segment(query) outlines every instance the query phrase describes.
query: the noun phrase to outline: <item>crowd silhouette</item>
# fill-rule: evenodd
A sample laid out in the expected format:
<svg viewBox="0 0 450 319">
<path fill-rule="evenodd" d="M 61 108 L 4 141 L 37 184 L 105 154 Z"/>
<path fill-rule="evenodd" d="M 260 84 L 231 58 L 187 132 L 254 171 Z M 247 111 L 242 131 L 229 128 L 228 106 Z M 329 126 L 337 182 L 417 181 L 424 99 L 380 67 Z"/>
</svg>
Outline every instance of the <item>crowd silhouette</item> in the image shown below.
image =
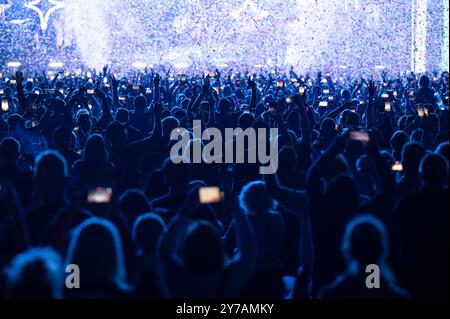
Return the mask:
<svg viewBox="0 0 450 319">
<path fill-rule="evenodd" d="M 159 74 L 150 70 L 126 77 L 114 76 L 106 66 L 102 71 L 77 74 L 59 72 L 52 80 L 37 72 L 28 77 L 20 70 L 1 83 L 0 158 L 0 296 L 4 298 L 121 298 L 273 298 L 280 299 L 401 298 L 448 298 L 448 203 L 449 117 L 448 104 L 449 72 L 393 75 L 386 72 L 373 79 L 327 73 L 297 75 L 293 68 L 284 73 L 278 70 L 256 73 L 234 70 L 216 70 L 203 74 Z M 260 175 L 257 163 L 174 163 L 169 154 L 174 142 L 171 138 L 172 131 L 182 126 L 191 137 L 193 120 L 201 120 L 203 130 L 214 128 L 278 128 L 278 136 L 266 136 L 278 140 L 278 171 L 274 174 Z M 80 270 L 80 288 L 69 289 L 65 284 L 68 264 L 77 264 Z M 224 198 L 208 203 L 199 202 L 199 188 L 219 187 Z M 374 264 L 380 269 L 380 288 L 369 289 L 366 284 L 366 266 Z"/>
</svg>

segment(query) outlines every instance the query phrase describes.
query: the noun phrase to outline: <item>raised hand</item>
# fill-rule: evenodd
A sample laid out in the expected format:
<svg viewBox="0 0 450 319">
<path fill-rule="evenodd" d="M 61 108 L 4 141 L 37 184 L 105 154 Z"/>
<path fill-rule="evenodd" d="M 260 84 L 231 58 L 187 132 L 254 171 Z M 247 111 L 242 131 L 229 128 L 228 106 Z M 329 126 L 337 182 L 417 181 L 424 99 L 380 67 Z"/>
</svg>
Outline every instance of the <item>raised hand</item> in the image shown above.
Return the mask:
<svg viewBox="0 0 450 319">
<path fill-rule="evenodd" d="M 110 78 L 111 86 L 112 84 L 113 88 L 117 88 L 118 86 L 118 81 L 113 74 L 112 76 L 111 74 Z"/>
<path fill-rule="evenodd" d="M 154 84 L 155 87 L 159 87 L 160 82 L 161 78 L 159 74 L 157 73 L 156 73 L 153 78 Z"/>
<path fill-rule="evenodd" d="M 15 78 L 18 84 L 19 83 L 23 83 L 24 79 L 23 73 L 21 71 L 17 71 L 15 74 Z"/>
<path fill-rule="evenodd" d="M 254 76 L 250 76 L 249 75 L 248 80 L 247 82 L 249 87 L 253 89 L 256 88 L 256 83 L 253 77 Z"/>
<path fill-rule="evenodd" d="M 205 96 L 208 94 L 210 87 L 210 81 L 209 77 L 206 77 L 203 82 L 202 87 L 202 95 Z"/>
<path fill-rule="evenodd" d="M 368 86 L 369 95 L 369 99 L 373 99 L 373 98 L 375 95 L 377 89 L 376 86 L 375 82 L 372 80 L 370 80 Z"/>
</svg>

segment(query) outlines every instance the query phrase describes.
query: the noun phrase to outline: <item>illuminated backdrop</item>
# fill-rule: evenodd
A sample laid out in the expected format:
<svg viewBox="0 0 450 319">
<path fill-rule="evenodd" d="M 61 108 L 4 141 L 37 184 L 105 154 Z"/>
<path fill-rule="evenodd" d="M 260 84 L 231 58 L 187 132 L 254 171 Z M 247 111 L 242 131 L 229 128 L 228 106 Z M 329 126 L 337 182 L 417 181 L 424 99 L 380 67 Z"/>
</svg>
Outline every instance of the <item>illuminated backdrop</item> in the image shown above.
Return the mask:
<svg viewBox="0 0 450 319">
<path fill-rule="evenodd" d="M 15 0 L 0 0 L 1 63 L 4 67 L 8 61 L 19 61 L 30 67 L 46 65 L 52 61 L 61 61 L 72 66 L 100 67 L 108 63 L 123 69 L 131 68 L 133 63 L 148 64 L 169 63 L 179 67 L 189 66 L 201 69 L 207 66 L 229 64 L 260 66 L 281 66 L 293 65 L 301 70 L 321 68 L 342 69 L 364 72 L 380 65 L 394 71 L 404 71 L 410 69 L 421 71 L 448 68 L 448 0 L 196 0 Z"/>
</svg>

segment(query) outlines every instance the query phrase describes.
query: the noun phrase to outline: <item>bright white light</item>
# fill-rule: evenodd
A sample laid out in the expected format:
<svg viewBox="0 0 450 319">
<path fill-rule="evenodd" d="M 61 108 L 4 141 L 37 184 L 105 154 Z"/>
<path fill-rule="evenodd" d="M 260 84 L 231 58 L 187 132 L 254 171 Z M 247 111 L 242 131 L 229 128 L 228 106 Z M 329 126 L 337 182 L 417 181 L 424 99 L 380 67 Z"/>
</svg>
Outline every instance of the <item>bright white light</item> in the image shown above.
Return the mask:
<svg viewBox="0 0 450 319">
<path fill-rule="evenodd" d="M 11 61 L 12 62 L 8 62 L 7 65 L 10 68 L 17 68 L 21 66 L 21 62 Z"/>
<path fill-rule="evenodd" d="M 220 68 L 227 68 L 228 66 L 229 65 L 225 63 L 224 63 L 217 64 L 217 67 Z"/>
<path fill-rule="evenodd" d="M 382 65 L 378 65 L 373 68 L 380 70 L 384 70 L 385 68 L 386 67 Z"/>
<path fill-rule="evenodd" d="M 53 68 L 55 69 L 62 68 L 64 64 L 61 62 L 50 62 L 48 66 L 50 67 L 48 68 Z"/>
<path fill-rule="evenodd" d="M 174 67 L 178 69 L 185 69 L 189 67 L 189 64 L 185 62 L 176 62 L 178 63 L 174 63 Z"/>
<path fill-rule="evenodd" d="M 413 32 L 411 53 L 412 59 L 412 68 L 416 73 L 421 73 L 426 71 L 426 60 L 427 38 L 427 12 L 428 0 L 413 0 L 412 11 L 413 15 L 412 24 L 412 28 Z"/>
<path fill-rule="evenodd" d="M 147 66 L 147 64 L 142 62 L 133 62 L 132 65 L 133 68 L 140 69 L 145 69 Z"/>
<path fill-rule="evenodd" d="M 56 0 L 44 0 L 54 5 L 54 6 L 49 9 L 48 11 L 44 12 L 38 6 L 43 0 L 33 0 L 33 1 L 26 3 L 25 6 L 26 7 L 37 12 L 38 16 L 39 16 L 41 28 L 45 31 L 47 29 L 50 17 L 53 12 L 64 7 L 66 5 L 65 4 Z"/>
<path fill-rule="evenodd" d="M 348 67 L 345 65 L 340 65 L 339 68 L 341 69 L 345 69 Z"/>
</svg>

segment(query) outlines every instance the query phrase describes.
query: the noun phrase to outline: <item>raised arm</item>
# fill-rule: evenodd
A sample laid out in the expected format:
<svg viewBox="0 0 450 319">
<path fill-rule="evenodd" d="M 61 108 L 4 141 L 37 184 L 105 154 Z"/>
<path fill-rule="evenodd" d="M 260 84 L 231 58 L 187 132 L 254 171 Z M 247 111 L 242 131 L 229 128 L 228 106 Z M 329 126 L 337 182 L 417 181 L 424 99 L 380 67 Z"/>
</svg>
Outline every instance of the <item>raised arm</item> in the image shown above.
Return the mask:
<svg viewBox="0 0 450 319">
<path fill-rule="evenodd" d="M 23 112 L 23 114 L 28 115 L 27 113 L 30 111 L 29 104 L 25 96 L 23 86 L 24 77 L 22 72 L 18 71 L 17 71 L 15 75 L 16 80 L 17 84 L 17 95 L 19 104 Z"/>
</svg>

